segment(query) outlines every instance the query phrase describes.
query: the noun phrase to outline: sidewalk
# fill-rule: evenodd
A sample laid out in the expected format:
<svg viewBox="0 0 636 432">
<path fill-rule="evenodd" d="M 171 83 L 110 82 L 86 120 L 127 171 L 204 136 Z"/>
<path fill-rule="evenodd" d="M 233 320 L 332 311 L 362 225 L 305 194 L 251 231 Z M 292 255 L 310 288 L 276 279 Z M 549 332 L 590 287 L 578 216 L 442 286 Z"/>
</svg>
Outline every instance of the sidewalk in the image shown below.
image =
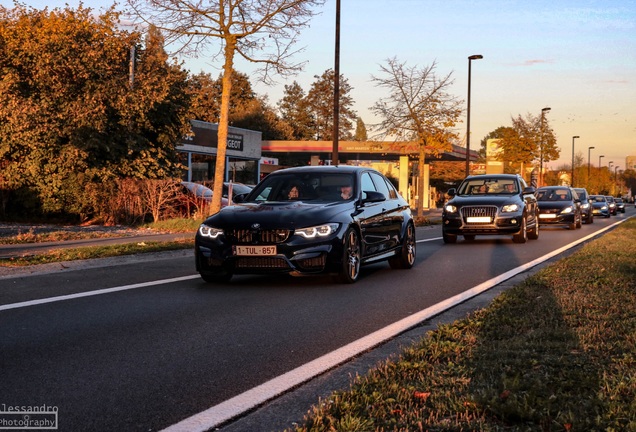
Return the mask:
<svg viewBox="0 0 636 432">
<path fill-rule="evenodd" d="M 194 238 L 195 233 L 189 232 L 185 233 L 151 234 L 126 235 L 111 237 L 50 242 L 28 243 L 0 245 L 0 259 L 8 259 L 47 253 L 57 249 L 66 249 L 83 247 L 115 245 L 121 244 L 151 242 L 167 242 Z"/>
</svg>

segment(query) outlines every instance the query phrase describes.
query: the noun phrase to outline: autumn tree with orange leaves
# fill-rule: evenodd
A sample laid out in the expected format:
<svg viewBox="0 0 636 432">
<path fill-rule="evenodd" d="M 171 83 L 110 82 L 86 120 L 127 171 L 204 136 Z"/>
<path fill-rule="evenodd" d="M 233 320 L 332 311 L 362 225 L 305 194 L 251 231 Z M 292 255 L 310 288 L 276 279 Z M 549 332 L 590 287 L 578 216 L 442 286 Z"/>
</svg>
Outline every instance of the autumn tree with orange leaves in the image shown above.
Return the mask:
<svg viewBox="0 0 636 432">
<path fill-rule="evenodd" d="M 4 209 L 9 198 L 36 197 L 41 212 L 78 215 L 83 219 L 94 217 L 97 206 L 95 192 L 112 183 L 114 179 L 131 178 L 143 179 L 164 178 L 177 175 L 181 169 L 174 146 L 185 131 L 187 106 L 186 73 L 167 59 L 161 34 L 151 27 L 145 35 L 122 29 L 119 23 L 119 14 L 112 8 L 97 15 L 89 7 L 37 10 L 17 3 L 12 9 L 0 6 L 0 186 Z M 131 75 L 131 51 L 134 68 Z"/>
</svg>

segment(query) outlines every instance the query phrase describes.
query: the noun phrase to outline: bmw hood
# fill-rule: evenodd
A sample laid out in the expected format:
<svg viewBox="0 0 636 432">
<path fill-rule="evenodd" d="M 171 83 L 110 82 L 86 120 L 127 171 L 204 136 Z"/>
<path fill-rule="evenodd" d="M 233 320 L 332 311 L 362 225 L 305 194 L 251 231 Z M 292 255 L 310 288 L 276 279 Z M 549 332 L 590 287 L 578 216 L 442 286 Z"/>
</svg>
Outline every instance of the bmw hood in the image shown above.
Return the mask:
<svg viewBox="0 0 636 432">
<path fill-rule="evenodd" d="M 300 201 L 284 202 L 243 203 L 223 208 L 217 213 L 205 220 L 205 224 L 211 226 L 236 227 L 249 227 L 256 223 L 263 228 L 293 229 L 301 227 L 307 227 L 328 222 L 338 222 L 342 218 L 338 215 L 354 213 L 354 203 L 350 201 L 331 203 L 312 203 Z"/>
</svg>

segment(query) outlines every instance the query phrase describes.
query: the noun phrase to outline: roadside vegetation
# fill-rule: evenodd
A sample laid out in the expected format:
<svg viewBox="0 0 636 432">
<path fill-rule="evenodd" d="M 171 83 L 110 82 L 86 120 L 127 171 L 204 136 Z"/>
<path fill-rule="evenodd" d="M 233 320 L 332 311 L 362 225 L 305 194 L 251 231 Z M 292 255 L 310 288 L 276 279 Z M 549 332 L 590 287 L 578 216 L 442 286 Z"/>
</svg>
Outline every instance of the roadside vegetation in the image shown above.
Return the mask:
<svg viewBox="0 0 636 432">
<path fill-rule="evenodd" d="M 337 392 L 315 406 L 294 431 L 636 431 L 636 220 L 630 220 L 611 232 L 584 246 L 574 254 L 542 270 L 501 295 L 488 307 L 451 324 L 441 326 L 404 351 L 398 358 L 384 362 L 365 375 L 353 380 L 350 390 Z"/>
<path fill-rule="evenodd" d="M 192 248 L 194 247 L 194 235 L 201 221 L 189 218 L 178 218 L 146 224 L 137 228 L 126 228 L 103 231 L 92 231 L 90 228 L 70 231 L 64 228 L 50 230 L 39 232 L 33 229 L 8 237 L 0 238 L 0 244 L 12 244 L 59 241 L 82 239 L 131 236 L 137 234 L 162 233 L 192 233 L 192 239 L 168 242 L 143 242 L 94 247 L 81 247 L 70 249 L 59 249 L 47 253 L 8 259 L 0 259 L 0 266 L 27 266 L 57 262 L 126 255 Z"/>
</svg>

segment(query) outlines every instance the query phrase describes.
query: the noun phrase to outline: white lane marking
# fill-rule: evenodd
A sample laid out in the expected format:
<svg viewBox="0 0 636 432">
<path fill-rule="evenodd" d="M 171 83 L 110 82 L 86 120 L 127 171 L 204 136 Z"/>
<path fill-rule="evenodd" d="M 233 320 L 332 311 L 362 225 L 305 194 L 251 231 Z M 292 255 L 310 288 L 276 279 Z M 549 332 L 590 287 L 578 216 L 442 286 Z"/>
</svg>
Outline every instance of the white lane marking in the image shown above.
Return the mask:
<svg viewBox="0 0 636 432">
<path fill-rule="evenodd" d="M 613 227 L 613 224 L 548 254 L 482 283 L 466 291 L 405 318 L 288 372 L 223 402 L 207 409 L 166 428 L 162 432 L 205 432 L 241 415 L 307 381 L 396 336 L 428 319 L 469 299 L 503 282 L 508 279 L 533 267 Z M 420 242 L 442 239 L 441 238 L 420 240 Z"/>
<path fill-rule="evenodd" d="M 28 307 L 36 305 L 68 300 L 79 298 L 105 294 L 116 292 L 164 284 L 200 278 L 199 274 L 161 280 L 128 285 L 104 289 L 59 296 L 33 300 L 3 305 L 0 305 L 0 311 Z"/>
</svg>

